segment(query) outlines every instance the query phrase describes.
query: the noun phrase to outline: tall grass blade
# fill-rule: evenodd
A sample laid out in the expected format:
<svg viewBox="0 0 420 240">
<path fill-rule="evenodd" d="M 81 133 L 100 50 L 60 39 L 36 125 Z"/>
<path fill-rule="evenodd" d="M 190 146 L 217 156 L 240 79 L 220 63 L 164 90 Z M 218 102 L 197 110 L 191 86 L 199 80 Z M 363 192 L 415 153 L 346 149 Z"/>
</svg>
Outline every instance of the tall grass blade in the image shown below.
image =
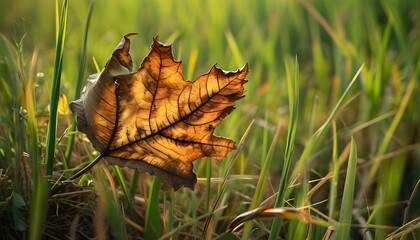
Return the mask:
<svg viewBox="0 0 420 240">
<path fill-rule="evenodd" d="M 344 104 L 344 100 L 347 95 L 355 83 L 363 68 L 363 64 L 358 70 L 343 93 L 326 120 L 321 126 L 311 137 L 308 141 L 305 148 L 294 169 L 291 176 L 292 179 L 296 177 L 302 170 L 305 162 L 309 157 L 318 141 L 322 136 L 326 129 L 331 123 L 333 119 L 339 111 Z"/>
<path fill-rule="evenodd" d="M 161 186 L 161 182 L 154 175 L 152 184 L 150 188 L 147 203 L 145 222 L 145 239 L 150 240 L 157 239 L 162 236 L 164 232 L 163 222 L 160 216 L 159 203 L 159 194 Z"/>
<path fill-rule="evenodd" d="M 235 63 L 239 66 L 243 65 L 244 63 L 244 61 L 234 36 L 233 35 L 230 31 L 229 31 L 225 33 L 227 41 L 228 41 L 229 47 L 230 47 L 233 54 L 234 60 L 235 58 Z"/>
<path fill-rule="evenodd" d="M 83 36 L 82 44 L 82 48 L 80 56 L 78 69 L 79 69 L 77 80 L 76 90 L 75 92 L 74 99 L 79 99 L 81 94 L 82 88 L 84 82 L 84 78 L 86 65 L 86 57 L 87 43 L 89 28 L 93 11 L 94 5 L 94 1 L 91 1 L 89 7 L 85 28 Z M 75 134 L 70 134 L 64 156 L 64 169 L 66 170 L 70 168 L 70 160 L 74 142 L 75 138 Z M 72 123 L 70 127 L 69 132 L 74 132 L 76 129 L 76 121 L 74 117 Z"/>
<path fill-rule="evenodd" d="M 48 194 L 48 184 L 41 171 L 41 164 L 39 156 L 39 149 L 38 130 L 36 116 L 36 109 L 34 93 L 35 89 L 35 66 L 38 53 L 35 51 L 31 63 L 31 67 L 29 75 L 29 80 L 27 85 L 26 98 L 26 102 L 28 125 L 28 131 L 30 140 L 29 143 L 31 166 L 32 182 L 33 186 L 29 222 L 29 235 L 31 239 L 42 239 L 42 236 L 46 219 Z"/>
<path fill-rule="evenodd" d="M 268 179 L 269 171 L 272 161 L 272 154 L 277 144 L 280 132 L 281 126 L 280 120 L 279 122 L 274 135 L 268 151 L 261 168 L 260 174 L 258 180 L 254 194 L 249 208 L 250 211 L 257 208 L 261 203 L 264 196 Z M 249 221 L 245 223 L 244 231 L 241 239 L 248 239 L 252 229 L 253 222 Z"/>
<path fill-rule="evenodd" d="M 209 216 L 206 220 L 203 231 L 203 237 L 207 236 L 211 236 L 211 231 L 209 228 L 210 222 L 212 221 L 214 214 L 219 206 L 222 197 L 226 190 L 226 185 L 230 175 L 233 167 L 241 152 L 245 141 L 255 121 L 253 120 L 248 126 L 241 139 L 238 144 L 238 147 L 228 166 L 220 186 L 220 190 L 218 194 L 215 202 L 210 212 L 209 211 Z"/>
<path fill-rule="evenodd" d="M 339 178 L 339 167 L 340 167 L 338 159 L 338 146 L 337 131 L 336 122 L 335 119 L 332 123 L 333 131 L 333 142 L 332 163 L 332 175 L 330 187 L 329 204 L 329 212 L 328 216 L 333 219 L 334 219 L 334 213 L 336 209 L 337 191 L 338 184 Z"/>
<path fill-rule="evenodd" d="M 60 90 L 61 76 L 63 60 L 65 38 L 66 36 L 66 29 L 68 6 L 68 1 L 64 0 L 60 15 L 58 33 L 56 41 L 56 49 L 55 58 L 53 79 L 51 91 L 50 104 L 50 111 L 47 134 L 46 151 L 46 176 L 52 176 L 54 159 L 55 159 L 56 137 L 58 109 L 58 105 Z M 58 0 L 56 2 L 58 6 Z"/>
<path fill-rule="evenodd" d="M 414 75 L 410 80 L 407 86 L 406 92 L 397 111 L 395 116 L 382 141 L 375 158 L 374 158 L 372 167 L 369 172 L 369 181 L 373 181 L 372 180 L 376 174 L 380 165 L 380 156 L 386 153 L 392 138 L 398 126 L 402 119 L 402 117 L 411 98 L 412 93 L 415 88 L 416 81 L 416 77 Z"/>
<path fill-rule="evenodd" d="M 115 169 L 117 179 L 121 187 L 126 201 L 127 201 L 128 207 L 128 211 L 131 212 L 133 211 L 133 198 L 131 197 L 129 188 L 127 186 L 124 176 L 124 174 L 119 166 L 115 166 L 114 164 L 114 171 Z"/>
<path fill-rule="evenodd" d="M 282 207 L 284 204 L 284 196 L 287 186 L 287 180 L 289 175 L 291 163 L 293 159 L 294 145 L 295 140 L 296 136 L 298 116 L 299 106 L 299 66 L 296 57 L 294 64 L 289 58 L 286 62 L 286 67 L 287 79 L 289 98 L 289 125 L 287 133 L 286 145 L 284 157 L 283 172 L 280 181 L 277 198 L 276 197 L 275 207 Z M 270 233 L 269 239 L 276 239 L 279 233 L 282 222 L 282 218 L 275 218 L 273 222 Z M 293 66 L 293 72 L 291 71 Z"/>
<path fill-rule="evenodd" d="M 165 229 L 165 234 L 172 231 L 174 226 L 175 218 L 174 211 L 175 205 L 174 201 L 171 200 L 175 198 L 175 195 L 173 191 L 169 191 L 171 192 L 164 192 L 164 207 L 166 218 L 166 222 L 164 223 Z"/>
<path fill-rule="evenodd" d="M 298 240 L 313 239 L 310 234 L 310 229 L 311 225 L 308 225 L 308 223 L 303 221 L 300 219 L 292 219 L 288 224 L 287 235 L 286 239 L 294 239 Z M 294 206 L 296 206 L 296 208 L 302 207 L 302 209 L 305 205 L 306 204 L 310 204 L 306 202 L 308 200 L 304 197 L 307 195 L 309 187 L 308 174 L 304 172 L 303 174 L 300 186 L 296 189 L 295 193 L 295 197 Z"/>
<path fill-rule="evenodd" d="M 138 184 L 139 173 L 138 171 L 134 171 L 133 174 L 131 183 L 129 191 L 130 198 L 133 199 L 134 199 L 136 192 L 136 191 Z"/>
<path fill-rule="evenodd" d="M 0 87 L 5 89 L 0 98 L 1 104 L 6 104 L 2 110 L 1 122 L 2 126 L 0 133 L 4 131 L 4 138 L 5 146 L 1 149 L 4 153 L 5 157 L 1 163 L 0 168 L 6 169 L 10 167 L 13 172 L 13 191 L 20 193 L 22 191 L 21 186 L 21 174 L 20 167 L 23 162 L 24 151 L 26 147 L 25 138 L 26 131 L 24 126 L 23 115 L 25 111 L 23 95 L 21 90 L 25 87 L 23 82 L 22 61 L 19 51 L 21 43 L 16 46 L 11 43 L 6 37 L 1 34 L 0 39 Z M 9 124 L 13 126 L 9 128 L 3 128 L 3 124 Z"/>
<path fill-rule="evenodd" d="M 106 218 L 112 230 L 113 236 L 114 234 L 115 239 L 128 239 L 127 231 L 124 218 L 118 198 L 115 183 L 111 174 L 109 170 L 102 166 L 99 168 L 99 184 L 98 188 L 100 193 L 99 192 L 100 201 L 103 201 L 105 208 Z"/>
<path fill-rule="evenodd" d="M 355 190 L 355 183 L 357 168 L 357 146 L 353 137 L 351 140 L 350 154 L 348 163 L 344 189 L 343 197 L 341 205 L 338 229 L 336 239 L 350 239 L 350 226 L 352 219 L 353 202 Z"/>
<path fill-rule="evenodd" d="M 205 170 L 206 178 L 206 189 L 207 187 L 206 194 L 207 192 L 206 197 L 205 208 L 205 212 L 207 212 L 210 210 L 210 206 L 211 190 L 211 175 L 212 171 L 211 166 L 211 160 L 212 159 L 208 158 L 206 160 L 206 172 Z"/>
</svg>

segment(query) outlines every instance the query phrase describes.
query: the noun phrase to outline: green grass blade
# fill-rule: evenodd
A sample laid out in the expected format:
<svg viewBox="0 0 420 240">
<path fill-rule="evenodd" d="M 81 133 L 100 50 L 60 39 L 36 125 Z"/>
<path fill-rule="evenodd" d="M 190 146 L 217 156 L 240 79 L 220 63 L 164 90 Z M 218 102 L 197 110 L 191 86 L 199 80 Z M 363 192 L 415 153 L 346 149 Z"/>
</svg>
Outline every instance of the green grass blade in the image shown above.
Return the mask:
<svg viewBox="0 0 420 240">
<path fill-rule="evenodd" d="M 211 236 L 212 232 L 212 230 L 208 228 L 213 219 L 214 214 L 219 206 L 222 196 L 223 196 L 227 188 L 227 181 L 232 172 L 232 169 L 242 150 L 245 141 L 253 126 L 255 121 L 253 120 L 248 126 L 240 140 L 238 144 L 238 147 L 236 151 L 234 156 L 231 159 L 227 168 L 221 184 L 220 185 L 220 189 L 217 195 L 217 197 L 210 212 L 209 211 L 209 216 L 206 220 L 206 222 L 204 226 L 202 237 L 205 238 L 211 238 L 206 236 Z"/>
<path fill-rule="evenodd" d="M 121 187 L 126 201 L 127 201 L 128 207 L 129 212 L 133 212 L 133 199 L 130 194 L 130 191 L 125 181 L 124 175 L 120 167 L 115 165 L 113 167 L 116 173 L 116 176 L 119 183 Z"/>
<path fill-rule="evenodd" d="M 134 170 L 133 175 L 129 191 L 130 198 L 133 199 L 134 199 L 135 193 L 136 195 L 136 191 L 138 184 L 139 172 Z"/>
<path fill-rule="evenodd" d="M 206 160 L 206 171 L 205 169 L 206 177 L 206 193 L 207 191 L 206 197 L 205 208 L 205 212 L 208 212 L 210 209 L 210 199 L 212 194 L 211 193 L 211 175 L 212 171 L 211 166 L 211 160 L 212 159 L 208 158 Z"/>
<path fill-rule="evenodd" d="M 413 76 L 410 80 L 407 87 L 406 92 L 404 96 L 393 120 L 385 135 L 376 155 L 376 157 L 374 158 L 372 167 L 369 172 L 369 181 L 372 181 L 378 170 L 380 165 L 380 156 L 386 153 L 392 138 L 396 130 L 402 119 L 404 113 L 411 98 L 411 96 L 415 88 L 416 80 L 416 76 Z"/>
<path fill-rule="evenodd" d="M 287 239 L 293 239 L 297 240 L 302 239 L 302 240 L 307 239 L 312 239 L 309 234 L 308 229 L 308 224 L 303 221 L 299 219 L 300 220 L 291 220 L 288 225 L 288 229 L 287 232 L 288 236 Z M 302 185 L 300 186 L 298 191 L 296 194 L 296 198 L 295 203 L 296 207 L 303 207 L 305 204 L 305 197 L 308 192 L 309 186 L 308 179 L 304 176 L 302 180 Z"/>
<path fill-rule="evenodd" d="M 289 125 L 287 133 L 286 146 L 284 158 L 283 171 L 280 181 L 277 198 L 276 197 L 275 207 L 282 207 L 284 204 L 284 196 L 287 186 L 287 180 L 289 175 L 291 163 L 293 159 L 294 145 L 295 140 L 296 136 L 298 116 L 299 106 L 299 66 L 296 58 L 294 63 L 290 60 L 286 60 L 287 82 L 288 83 L 289 103 L 289 109 L 290 113 L 289 118 Z M 269 239 L 275 239 L 279 233 L 282 222 L 282 218 L 277 218 L 273 220 L 270 234 Z M 293 67 L 293 73 L 291 72 Z"/>
<path fill-rule="evenodd" d="M 280 132 L 281 127 L 281 123 L 279 122 L 267 153 L 262 164 L 261 170 L 253 197 L 251 203 L 249 207 L 249 211 L 256 209 L 261 203 L 265 193 L 266 189 L 267 182 L 268 180 L 269 170 L 271 166 L 273 157 L 272 156 L 274 150 L 277 144 Z M 253 224 L 251 220 L 245 223 L 244 231 L 241 239 L 248 239 L 252 229 Z"/>
<path fill-rule="evenodd" d="M 110 226 L 115 239 L 128 239 L 127 231 L 123 213 L 122 214 L 121 208 L 117 194 L 114 180 L 109 170 L 102 166 L 99 169 L 99 184 L 98 188 L 100 200 L 98 201 L 103 201 L 102 203 L 104 206 L 106 215 L 106 219 Z"/>
<path fill-rule="evenodd" d="M 352 137 L 351 141 L 350 154 L 348 163 L 346 176 L 344 188 L 343 199 L 341 204 L 339 222 L 337 234 L 336 239 L 350 239 L 350 226 L 352 219 L 353 202 L 355 190 L 355 183 L 357 168 L 357 146 L 355 141 Z"/>
<path fill-rule="evenodd" d="M 174 218 L 175 220 L 174 210 L 175 206 L 174 201 L 170 200 L 175 198 L 174 190 L 169 192 L 164 192 L 164 204 L 166 216 L 165 230 L 165 234 L 166 234 L 172 231 L 174 226 Z"/>
<path fill-rule="evenodd" d="M 197 191 L 193 191 L 191 194 L 191 205 L 190 203 L 191 215 L 192 219 L 197 219 L 197 212 L 198 208 L 197 203 Z M 192 233 L 194 237 L 194 239 L 196 239 L 198 235 L 197 232 L 197 225 L 195 222 L 192 226 Z"/>
<path fill-rule="evenodd" d="M 240 66 L 244 64 L 244 61 L 234 36 L 233 36 L 231 32 L 230 33 L 229 31 L 225 33 L 227 41 L 228 41 L 229 47 L 230 47 L 233 54 L 234 60 L 235 58 L 235 63 L 239 66 Z"/>
<path fill-rule="evenodd" d="M 47 206 L 49 193 L 48 192 L 49 184 L 43 177 L 39 177 L 33 181 L 33 192 L 31 202 L 32 202 L 30 214 L 29 227 L 29 235 L 31 240 L 36 240 L 43 239 L 42 237 L 44 229 L 44 225 L 46 221 Z M 38 169 L 39 171 L 39 166 Z"/>
<path fill-rule="evenodd" d="M 51 177 L 53 170 L 53 165 L 55 156 L 56 140 L 56 135 L 58 115 L 58 104 L 60 91 L 62 66 L 63 62 L 64 46 L 66 34 L 66 29 L 68 6 L 68 1 L 64 0 L 63 5 L 61 11 L 58 32 L 56 44 L 56 48 L 53 79 L 51 92 L 50 103 L 50 111 L 47 134 L 46 151 L 46 175 Z"/>
<path fill-rule="evenodd" d="M 23 109 L 23 105 L 21 97 L 20 90 L 23 86 L 20 84 L 22 79 L 18 79 L 21 74 L 21 69 L 18 50 L 2 33 L 0 36 L 0 65 L 1 63 L 0 75 L 2 95 L 0 96 L 1 106 L 5 108 L 3 111 L 2 122 L 8 123 L 14 127 L 9 129 L 3 129 L 8 134 L 5 134 L 6 152 L 4 160 L 4 168 L 12 167 L 12 168 L 15 173 L 13 179 L 13 190 L 19 192 L 20 192 L 19 188 L 20 184 L 19 167 L 22 161 L 21 154 L 23 154 L 23 137 L 25 134 L 22 121 L 21 120 L 21 110 Z M 13 154 L 13 148 L 15 148 L 16 153 Z M 16 154 L 16 157 L 11 157 Z"/>
<path fill-rule="evenodd" d="M 394 203 L 400 199 L 400 196 L 404 189 L 404 174 L 402 174 L 405 170 L 408 163 L 408 155 L 405 153 L 396 155 L 385 161 L 381 161 L 380 156 L 386 153 L 386 152 L 390 146 L 392 139 L 399 135 L 397 131 L 397 127 L 404 124 L 403 116 L 405 115 L 407 109 L 414 91 L 416 83 L 415 79 L 418 79 L 415 72 L 410 78 L 405 93 L 402 97 L 400 105 L 389 127 L 386 132 L 377 154 L 373 160 L 373 163 L 367 184 L 367 186 L 371 186 L 373 180 L 377 179 L 375 191 L 375 208 L 368 220 L 369 221 L 374 220 L 374 223 L 378 225 L 392 225 L 393 223 L 392 217 L 395 213 L 395 209 L 388 207 L 387 205 Z M 375 232 L 375 237 L 379 239 L 387 237 L 391 230 L 378 228 Z"/>
<path fill-rule="evenodd" d="M 89 28 L 93 11 L 94 6 L 94 2 L 91 0 L 87 16 L 86 23 L 82 43 L 82 48 L 80 56 L 79 64 L 78 69 L 79 69 L 76 88 L 74 99 L 80 98 L 81 93 L 84 80 L 85 71 L 86 65 L 86 59 L 87 43 Z M 66 170 L 70 168 L 70 160 L 74 142 L 75 138 L 75 134 L 70 134 L 64 156 L 64 169 Z M 76 121 L 74 117 L 72 123 L 70 127 L 69 132 L 76 132 Z"/>
<path fill-rule="evenodd" d="M 343 93 L 326 120 L 322 125 L 311 137 L 308 141 L 305 148 L 298 161 L 297 164 L 292 173 L 291 178 L 295 178 L 302 170 L 305 162 L 309 157 L 318 141 L 324 133 L 327 128 L 331 123 L 333 119 L 339 111 L 344 104 L 344 100 L 347 95 L 350 91 L 355 83 L 363 68 L 363 64 L 358 70 Z"/>
<path fill-rule="evenodd" d="M 337 131 L 336 122 L 334 121 L 332 122 L 333 132 L 333 142 L 332 163 L 332 175 L 330 187 L 329 204 L 329 212 L 328 216 L 332 219 L 334 219 L 334 212 L 336 211 L 337 189 L 339 178 L 339 172 L 338 151 L 338 146 Z"/>
<path fill-rule="evenodd" d="M 306 161 L 314 149 L 316 144 L 327 128 L 332 121 L 332 120 L 342 106 L 345 98 L 356 81 L 363 68 L 363 64 L 356 73 L 330 114 L 327 119 L 324 123 L 311 137 L 307 143 L 305 148 L 294 169 L 291 177 L 292 179 L 296 177 L 302 170 Z M 277 237 L 280 230 L 281 220 L 274 219 L 272 227 L 270 234 L 270 239 L 274 239 Z M 284 191 L 280 192 L 281 189 L 279 189 L 278 197 L 277 198 L 276 207 L 282 207 L 283 201 L 290 192 L 286 192 L 286 186 L 283 186 Z"/>
<path fill-rule="evenodd" d="M 145 221 L 145 239 L 150 240 L 157 239 L 163 235 L 164 231 L 163 222 L 160 216 L 159 203 L 159 195 L 161 184 L 159 180 L 154 175 L 152 184 L 150 188 L 148 197 L 147 201 L 147 205 Z"/>
<path fill-rule="evenodd" d="M 31 203 L 29 222 L 29 233 L 30 239 L 42 239 L 42 236 L 46 219 L 48 194 L 48 183 L 42 174 L 40 158 L 39 156 L 38 131 L 36 116 L 36 110 L 34 93 L 35 89 L 35 63 L 37 56 L 35 52 L 31 66 L 29 82 L 28 82 L 26 94 L 26 102 L 28 126 L 30 149 L 29 153 L 31 161 L 31 166 L 33 189 Z"/>
</svg>

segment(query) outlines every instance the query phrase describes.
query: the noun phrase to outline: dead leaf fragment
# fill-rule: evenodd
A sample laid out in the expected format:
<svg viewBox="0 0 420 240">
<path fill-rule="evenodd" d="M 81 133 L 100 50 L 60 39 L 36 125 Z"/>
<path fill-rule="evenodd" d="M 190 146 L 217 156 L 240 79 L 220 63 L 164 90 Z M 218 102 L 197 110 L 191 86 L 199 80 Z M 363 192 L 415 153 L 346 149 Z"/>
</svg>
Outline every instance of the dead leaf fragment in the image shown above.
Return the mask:
<svg viewBox="0 0 420 240">
<path fill-rule="evenodd" d="M 85 133 L 94 146 L 109 163 L 138 169 L 143 172 L 148 172 L 159 177 L 163 184 L 164 189 L 172 187 L 176 190 L 183 186 L 193 188 L 196 181 L 196 176 L 192 170 L 192 162 L 199 158 L 208 157 L 219 160 L 224 159 L 231 150 L 235 149 L 234 141 L 213 135 L 214 129 L 219 126 L 225 117 L 234 110 L 235 101 L 243 97 L 245 78 L 248 72 L 247 64 L 235 72 L 226 72 L 214 66 L 207 73 L 200 76 L 193 82 L 184 81 L 181 62 L 174 61 L 172 54 L 171 46 L 164 46 L 155 36 L 150 52 L 136 72 L 131 73 L 133 65 L 129 51 L 131 45 L 127 34 L 114 51 L 110 59 L 101 72 L 90 76 L 81 98 L 71 103 L 70 108 L 76 114 L 78 128 L 81 132 Z"/>
</svg>

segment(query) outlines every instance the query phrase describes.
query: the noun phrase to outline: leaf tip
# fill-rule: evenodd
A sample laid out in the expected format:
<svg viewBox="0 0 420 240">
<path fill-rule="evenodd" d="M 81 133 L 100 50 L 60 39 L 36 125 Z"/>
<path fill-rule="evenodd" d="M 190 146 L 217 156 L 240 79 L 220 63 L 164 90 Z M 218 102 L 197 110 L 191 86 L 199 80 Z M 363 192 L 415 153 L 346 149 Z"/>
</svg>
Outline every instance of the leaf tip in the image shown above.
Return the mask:
<svg viewBox="0 0 420 240">
<path fill-rule="evenodd" d="M 128 34 L 124 35 L 122 39 L 113 52 L 112 55 L 116 57 L 119 63 L 124 67 L 131 71 L 133 67 L 133 63 L 131 57 L 129 53 L 131 44 L 130 37 L 139 34 L 137 33 L 126 33 Z"/>
<path fill-rule="evenodd" d="M 245 63 L 244 66 L 243 66 L 238 70 L 241 72 L 245 72 L 246 74 L 249 73 L 249 67 L 248 63 Z"/>
<path fill-rule="evenodd" d="M 159 41 L 159 36 L 154 36 L 156 37 L 153 37 L 152 49 L 158 50 L 160 52 L 168 52 L 166 51 L 172 52 L 172 48 L 170 44 L 168 45 L 165 44 Z M 172 54 L 171 55 L 172 57 Z"/>
<path fill-rule="evenodd" d="M 128 38 L 132 36 L 138 35 L 140 33 L 136 32 L 131 32 L 133 33 L 128 33 L 124 35 L 124 38 Z"/>
</svg>

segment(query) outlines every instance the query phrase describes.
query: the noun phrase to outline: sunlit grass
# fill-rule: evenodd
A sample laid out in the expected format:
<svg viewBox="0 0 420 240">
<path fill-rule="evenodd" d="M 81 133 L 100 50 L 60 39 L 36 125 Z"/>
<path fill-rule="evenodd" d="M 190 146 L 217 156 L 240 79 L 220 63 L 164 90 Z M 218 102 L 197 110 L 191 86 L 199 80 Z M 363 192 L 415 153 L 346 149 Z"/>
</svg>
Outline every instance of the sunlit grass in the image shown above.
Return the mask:
<svg viewBox="0 0 420 240">
<path fill-rule="evenodd" d="M 156 239 L 160 237 L 176 239 L 226 238 L 259 239 L 409 239 L 420 237 L 420 209 L 417 203 L 420 199 L 419 128 L 420 120 L 419 107 L 420 51 L 420 3 L 416 1 L 335 1 L 331 0 L 301 1 L 253 1 L 249 0 L 179 1 L 82 1 L 76 0 L 56 2 L 22 0 L 0 4 L 0 190 L 0 232 L 7 238 L 61 238 L 83 239 L 112 236 L 118 239 Z M 130 32 L 139 32 L 132 39 L 132 56 L 136 68 L 148 52 L 152 37 L 157 36 L 163 43 L 172 44 L 175 58 L 183 61 L 185 79 L 193 80 L 216 64 L 225 70 L 236 70 L 248 62 L 250 69 L 245 97 L 237 103 L 237 109 L 227 117 L 215 133 L 235 139 L 238 149 L 221 162 L 205 159 L 194 162 L 198 180 L 194 191 L 187 189 L 162 191 L 160 182 L 150 175 L 129 169 L 109 166 L 103 160 L 81 178 L 76 179 L 52 197 L 47 197 L 50 187 L 81 169 L 98 156 L 85 137 L 76 131 L 75 124 L 68 125 L 69 116 L 58 115 L 58 95 L 63 94 L 71 101 L 78 98 L 88 75 L 102 67 L 123 35 Z M 233 229 L 228 228 L 239 215 L 241 222 Z"/>
</svg>

